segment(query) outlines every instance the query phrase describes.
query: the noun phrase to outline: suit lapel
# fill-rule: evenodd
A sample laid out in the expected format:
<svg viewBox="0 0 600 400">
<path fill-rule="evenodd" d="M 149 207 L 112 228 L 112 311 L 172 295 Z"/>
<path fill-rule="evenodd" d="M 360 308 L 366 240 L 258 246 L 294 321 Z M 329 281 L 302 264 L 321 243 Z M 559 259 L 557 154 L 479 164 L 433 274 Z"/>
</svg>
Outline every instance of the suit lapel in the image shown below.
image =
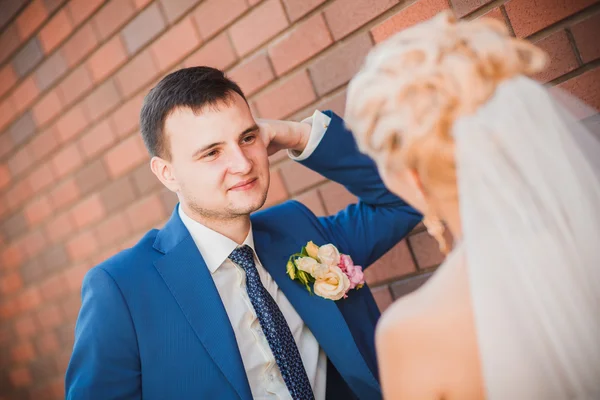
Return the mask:
<svg viewBox="0 0 600 400">
<path fill-rule="evenodd" d="M 357 346 L 345 320 L 335 302 L 307 292 L 305 287 L 297 282 L 290 279 L 286 272 L 286 264 L 290 255 L 299 250 L 300 245 L 281 238 L 274 238 L 266 231 L 255 226 L 253 231 L 256 250 L 261 262 L 311 331 L 331 361 L 355 393 L 360 398 L 371 398 L 374 390 L 380 392 L 380 386 L 364 360 Z"/>
<path fill-rule="evenodd" d="M 167 253 L 155 262 L 155 267 L 163 279 L 182 310 L 186 318 L 212 359 L 232 385 L 241 399 L 251 399 L 252 395 L 234 333 L 219 294 L 210 273 L 191 236 L 179 218 L 176 207 L 171 219 L 165 227 L 159 234 L 155 243 L 155 249 Z"/>
</svg>

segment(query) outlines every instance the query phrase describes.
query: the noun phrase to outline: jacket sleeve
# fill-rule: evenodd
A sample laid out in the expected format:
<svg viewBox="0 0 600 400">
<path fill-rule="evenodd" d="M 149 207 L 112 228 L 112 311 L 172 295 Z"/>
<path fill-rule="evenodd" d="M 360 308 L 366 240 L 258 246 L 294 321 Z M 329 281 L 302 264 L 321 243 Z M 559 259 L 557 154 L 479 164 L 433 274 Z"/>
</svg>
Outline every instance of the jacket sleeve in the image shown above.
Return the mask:
<svg viewBox="0 0 600 400">
<path fill-rule="evenodd" d="M 76 325 L 74 347 L 65 378 L 66 392 L 66 399 L 142 399 L 139 355 L 135 330 L 127 304 L 117 284 L 106 270 L 97 267 L 90 270 L 85 276 L 82 287 L 82 304 Z"/>
<path fill-rule="evenodd" d="M 343 253 L 350 254 L 356 264 L 366 268 L 373 263 L 407 235 L 421 221 L 422 215 L 387 189 L 381 179 L 374 161 L 359 151 L 351 132 L 345 128 L 343 120 L 331 111 L 324 113 L 331 117 L 330 125 L 318 146 L 311 155 L 300 163 L 331 180 L 341 184 L 359 199 L 358 203 L 350 205 L 335 215 L 319 218 L 321 224 L 331 239 L 333 244 Z"/>
</svg>

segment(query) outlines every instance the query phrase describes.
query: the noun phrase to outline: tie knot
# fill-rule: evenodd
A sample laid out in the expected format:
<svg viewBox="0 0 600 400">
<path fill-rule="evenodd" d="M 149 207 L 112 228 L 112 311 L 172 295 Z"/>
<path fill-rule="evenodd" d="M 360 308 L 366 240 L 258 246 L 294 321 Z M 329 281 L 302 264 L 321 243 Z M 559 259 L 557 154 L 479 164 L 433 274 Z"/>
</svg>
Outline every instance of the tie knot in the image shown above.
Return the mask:
<svg viewBox="0 0 600 400">
<path fill-rule="evenodd" d="M 247 245 L 242 246 L 238 247 L 234 250 L 232 252 L 229 256 L 231 260 L 245 269 L 248 266 L 254 265 L 253 251 L 251 247 Z"/>
</svg>

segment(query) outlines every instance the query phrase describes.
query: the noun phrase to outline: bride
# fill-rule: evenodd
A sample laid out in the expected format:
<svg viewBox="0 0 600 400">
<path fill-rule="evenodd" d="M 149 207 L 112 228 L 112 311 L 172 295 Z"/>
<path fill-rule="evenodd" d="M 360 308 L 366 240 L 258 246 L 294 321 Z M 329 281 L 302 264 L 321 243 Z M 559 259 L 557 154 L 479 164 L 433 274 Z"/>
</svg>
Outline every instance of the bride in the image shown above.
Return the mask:
<svg viewBox="0 0 600 400">
<path fill-rule="evenodd" d="M 386 185 L 422 211 L 429 230 L 445 249 L 444 230 L 446 226 L 454 238 L 454 248 L 434 276 L 418 291 L 397 301 L 384 314 L 377 329 L 377 346 L 384 397 L 391 399 L 600 399 L 600 166 L 600 144 L 577 118 L 593 112 L 569 96 L 557 92 L 562 101 L 527 76 L 542 70 L 547 59 L 543 52 L 527 42 L 510 37 L 503 24 L 490 20 L 460 22 L 446 12 L 427 22 L 401 32 L 375 48 L 349 87 L 345 118 L 362 149 L 376 160 Z"/>
</svg>

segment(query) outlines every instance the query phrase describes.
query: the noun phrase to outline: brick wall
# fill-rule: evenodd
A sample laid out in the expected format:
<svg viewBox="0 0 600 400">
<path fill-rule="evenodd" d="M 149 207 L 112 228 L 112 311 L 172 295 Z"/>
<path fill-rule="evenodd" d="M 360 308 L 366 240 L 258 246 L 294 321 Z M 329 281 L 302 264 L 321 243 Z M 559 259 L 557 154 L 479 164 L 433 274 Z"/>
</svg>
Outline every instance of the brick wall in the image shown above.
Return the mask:
<svg viewBox="0 0 600 400">
<path fill-rule="evenodd" d="M 175 204 L 174 196 L 163 189 L 148 169 L 148 158 L 137 129 L 138 113 L 143 96 L 164 74 L 181 67 L 203 64 L 225 69 L 247 92 L 253 111 L 260 117 L 301 119 L 317 108 L 343 113 L 346 84 L 372 46 L 394 33 L 450 7 L 467 20 L 486 15 L 502 20 L 514 35 L 531 39 L 552 55 L 551 67 L 536 78 L 569 90 L 598 109 L 600 105 L 600 6 L 596 0 L 123 0 L 0 0 L 0 283 L 0 399 L 54 399 L 63 396 L 63 377 L 73 340 L 73 326 L 79 307 L 80 282 L 85 272 L 99 261 L 132 244 L 149 228 L 162 226 Z M 420 286 L 442 260 L 434 241 L 419 227 L 366 273 L 382 310 L 394 299 Z M 319 216 L 337 211 L 355 199 L 344 189 L 278 154 L 272 157 L 272 186 L 268 200 L 269 206 L 293 197 L 305 203 Z"/>
</svg>

